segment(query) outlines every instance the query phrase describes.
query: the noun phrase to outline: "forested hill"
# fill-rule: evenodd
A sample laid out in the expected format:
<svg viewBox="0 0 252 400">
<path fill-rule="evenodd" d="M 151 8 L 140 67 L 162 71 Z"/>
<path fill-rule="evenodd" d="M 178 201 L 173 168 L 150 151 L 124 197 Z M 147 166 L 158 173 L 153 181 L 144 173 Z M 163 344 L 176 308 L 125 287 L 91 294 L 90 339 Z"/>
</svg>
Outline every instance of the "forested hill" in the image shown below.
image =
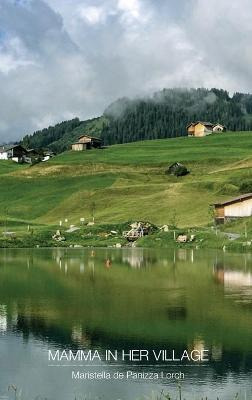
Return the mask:
<svg viewBox="0 0 252 400">
<path fill-rule="evenodd" d="M 130 100 L 125 98 L 117 100 L 106 109 L 104 114 L 110 123 L 103 128 L 102 137 L 106 144 L 122 143 L 147 139 L 152 139 L 174 137 L 186 135 L 186 126 L 189 122 L 197 120 L 208 121 L 215 123 L 218 122 L 227 126 L 228 130 L 240 131 L 252 129 L 252 95 L 237 93 L 230 97 L 227 91 L 216 89 L 165 89 L 145 99 Z"/>
<path fill-rule="evenodd" d="M 204 89 L 164 89 L 147 98 L 132 99 L 122 98 L 111 104 L 105 111 L 103 116 L 82 122 L 78 118 L 60 123 L 53 127 L 46 128 L 31 135 L 26 135 L 22 142 L 27 147 L 34 148 L 45 147 L 57 152 L 61 152 L 70 148 L 71 143 L 83 134 L 98 136 L 102 137 L 104 144 L 123 143 L 142 140 L 182 136 L 186 134 L 186 126 L 189 122 L 197 120 L 209 121 L 213 123 L 218 122 L 227 126 L 228 130 L 252 130 L 252 94 L 235 93 L 232 97 L 227 91 L 219 89 Z"/>
<path fill-rule="evenodd" d="M 105 117 L 98 117 L 100 118 L 95 118 L 84 121 L 81 121 L 77 118 L 59 123 L 54 126 L 50 126 L 42 130 L 34 132 L 32 135 L 27 135 L 22 139 L 21 144 L 28 148 L 33 148 L 37 149 L 40 148 L 49 149 L 57 153 L 62 152 L 71 148 L 71 144 L 75 142 L 79 136 L 83 134 L 99 136 L 101 135 L 105 121 Z"/>
</svg>

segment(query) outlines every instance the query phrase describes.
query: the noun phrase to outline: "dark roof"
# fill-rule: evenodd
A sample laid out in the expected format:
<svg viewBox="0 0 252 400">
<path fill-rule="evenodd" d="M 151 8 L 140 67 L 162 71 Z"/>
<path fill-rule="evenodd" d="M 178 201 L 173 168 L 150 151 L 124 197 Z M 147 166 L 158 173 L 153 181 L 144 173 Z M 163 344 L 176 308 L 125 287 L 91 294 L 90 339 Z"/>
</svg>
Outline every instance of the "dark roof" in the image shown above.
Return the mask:
<svg viewBox="0 0 252 400">
<path fill-rule="evenodd" d="M 168 167 L 171 168 L 175 166 L 182 166 L 184 165 L 179 162 L 175 162 Z"/>
<path fill-rule="evenodd" d="M 224 125 L 220 123 L 216 123 L 215 125 L 214 123 L 214 127 L 218 125 L 224 127 L 222 128 L 227 128 L 226 125 Z"/>
<path fill-rule="evenodd" d="M 187 128 L 192 125 L 194 126 L 198 124 L 199 123 L 205 126 L 209 126 L 213 127 L 217 124 L 214 124 L 210 122 L 196 121 L 197 122 L 192 122 L 185 127 Z"/>
<path fill-rule="evenodd" d="M 3 152 L 4 152 L 8 151 L 17 146 L 2 146 L 0 149 L 1 154 Z"/>
<path fill-rule="evenodd" d="M 212 205 L 217 206 L 222 206 L 234 203 L 243 201 L 244 200 L 252 198 L 252 193 L 246 193 L 248 194 L 241 195 L 236 197 L 223 202 L 215 203 Z"/>
<path fill-rule="evenodd" d="M 11 150 L 15 148 L 22 148 L 25 152 L 26 150 L 23 146 L 19 145 L 13 145 L 11 146 L 2 146 L 0 149 L 1 154 L 3 152 L 5 152 Z"/>
<path fill-rule="evenodd" d="M 192 124 L 194 126 L 196 124 L 192 122 L 190 123 L 185 127 L 187 128 L 191 126 Z"/>
<path fill-rule="evenodd" d="M 86 134 L 82 135 L 78 138 L 78 140 L 82 138 L 82 137 L 86 137 L 92 139 L 98 140 L 101 141 L 101 139 L 93 136 L 85 135 Z"/>
</svg>

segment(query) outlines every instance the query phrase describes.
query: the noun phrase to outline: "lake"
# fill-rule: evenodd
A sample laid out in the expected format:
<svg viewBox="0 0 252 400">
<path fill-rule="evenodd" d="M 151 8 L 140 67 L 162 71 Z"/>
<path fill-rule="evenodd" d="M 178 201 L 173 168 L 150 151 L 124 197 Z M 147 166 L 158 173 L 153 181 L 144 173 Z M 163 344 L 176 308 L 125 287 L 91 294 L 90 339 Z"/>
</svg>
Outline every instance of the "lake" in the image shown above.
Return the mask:
<svg viewBox="0 0 252 400">
<path fill-rule="evenodd" d="M 238 399 L 252 399 L 252 254 L 229 254 L 221 251 L 191 250 L 164 250 L 133 248 L 119 249 L 0 249 L 0 399 L 15 399 L 15 393 L 11 384 L 16 387 L 16 397 L 24 400 L 43 399 L 59 400 L 90 399 L 125 399 L 154 398 L 163 391 L 178 399 L 181 390 L 183 399 L 234 399 L 238 392 Z M 161 350 L 174 351 L 177 356 L 185 352 L 208 350 L 209 361 L 158 361 L 153 358 L 133 361 L 119 356 L 133 349 L 143 349 L 151 355 L 156 354 Z M 85 354 L 100 354 L 101 358 L 82 360 L 49 360 L 48 354 L 69 354 L 70 349 L 74 355 L 80 350 Z M 105 355 L 108 350 L 118 354 L 118 359 L 105 360 Z M 173 374 L 185 374 L 180 380 L 169 377 Z M 84 380 L 75 377 L 78 371 L 87 376 Z M 90 379 L 94 373 L 100 373 L 104 378 Z M 155 379 L 150 378 L 153 373 L 157 375 Z M 140 371 L 144 378 L 137 376 Z"/>
</svg>

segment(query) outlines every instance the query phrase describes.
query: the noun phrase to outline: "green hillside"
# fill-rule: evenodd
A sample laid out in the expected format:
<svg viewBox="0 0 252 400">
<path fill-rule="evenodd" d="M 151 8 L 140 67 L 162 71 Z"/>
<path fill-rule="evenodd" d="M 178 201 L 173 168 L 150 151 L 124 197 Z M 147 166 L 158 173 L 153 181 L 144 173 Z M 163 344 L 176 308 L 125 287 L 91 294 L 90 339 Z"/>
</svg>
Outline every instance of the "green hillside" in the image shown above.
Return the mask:
<svg viewBox="0 0 252 400">
<path fill-rule="evenodd" d="M 103 150 L 94 150 L 83 152 L 67 152 L 57 156 L 48 162 L 34 166 L 19 166 L 7 161 L 0 161 L 1 186 L 0 197 L 2 220 L 11 219 L 19 221 L 29 221 L 35 224 L 55 224 L 67 218 L 70 224 L 78 223 L 81 217 L 91 220 L 91 208 L 95 208 L 96 223 L 120 223 L 128 220 L 143 219 L 158 224 L 170 223 L 176 213 L 176 224 L 181 227 L 206 225 L 212 221 L 208 206 L 214 202 L 237 194 L 243 191 L 252 191 L 252 132 L 213 134 L 204 138 L 182 138 L 139 142 L 123 145 L 115 145 Z M 178 178 L 165 175 L 165 169 L 174 161 L 184 162 L 191 172 L 188 176 Z"/>
<path fill-rule="evenodd" d="M 85 134 L 101 137 L 104 145 L 150 140 L 180 137 L 186 135 L 186 127 L 189 122 L 198 120 L 224 124 L 230 131 L 248 131 L 252 129 L 252 95 L 244 93 L 234 93 L 231 97 L 226 90 L 213 88 L 209 89 L 202 88 L 194 89 L 180 89 L 165 89 L 143 98 L 130 99 L 126 98 L 118 99 L 107 107 L 102 116 L 84 121 L 81 121 L 77 118 L 69 121 L 65 121 L 58 124 L 25 136 L 22 141 L 23 146 L 31 148 L 48 148 L 58 153 L 71 149 L 71 145 L 80 135 Z"/>
</svg>

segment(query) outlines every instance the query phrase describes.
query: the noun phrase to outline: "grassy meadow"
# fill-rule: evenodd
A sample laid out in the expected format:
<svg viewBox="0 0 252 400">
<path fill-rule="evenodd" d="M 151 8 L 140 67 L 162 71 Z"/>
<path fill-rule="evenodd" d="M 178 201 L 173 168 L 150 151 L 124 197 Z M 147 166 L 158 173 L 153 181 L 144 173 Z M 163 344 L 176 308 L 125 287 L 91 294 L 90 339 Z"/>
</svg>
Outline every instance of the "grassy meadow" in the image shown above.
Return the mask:
<svg viewBox="0 0 252 400">
<path fill-rule="evenodd" d="M 57 228 L 60 221 L 68 220 L 66 226 L 79 223 L 81 218 L 90 221 L 94 213 L 96 225 L 119 224 L 131 220 L 147 220 L 158 225 L 175 225 L 180 228 L 197 227 L 204 227 L 212 224 L 211 204 L 245 192 L 252 192 L 252 132 L 237 132 L 233 133 L 214 134 L 203 138 L 190 138 L 186 137 L 171 139 L 138 142 L 83 152 L 65 152 L 44 163 L 33 166 L 18 165 L 10 161 L 0 161 L 0 177 L 1 181 L 0 202 L 0 222 L 3 230 L 23 231 L 29 225 L 37 229 Z M 183 162 L 190 171 L 189 175 L 178 178 L 164 174 L 167 167 L 175 161 Z M 239 232 L 243 230 L 243 222 L 234 224 Z M 250 229 L 250 220 L 247 227 Z"/>
</svg>

